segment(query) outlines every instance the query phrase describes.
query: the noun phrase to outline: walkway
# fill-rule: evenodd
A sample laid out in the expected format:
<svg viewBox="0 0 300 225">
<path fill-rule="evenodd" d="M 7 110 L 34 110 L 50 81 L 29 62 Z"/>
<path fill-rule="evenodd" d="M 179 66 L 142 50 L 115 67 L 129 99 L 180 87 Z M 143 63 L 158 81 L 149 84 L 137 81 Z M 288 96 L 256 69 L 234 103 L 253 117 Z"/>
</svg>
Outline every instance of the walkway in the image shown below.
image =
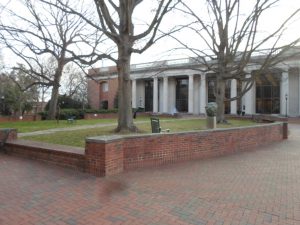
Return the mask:
<svg viewBox="0 0 300 225">
<path fill-rule="evenodd" d="M 18 137 L 33 136 L 39 135 L 50 134 L 63 131 L 72 131 L 76 130 L 89 129 L 101 127 L 117 126 L 117 123 L 105 123 L 107 124 L 97 123 L 99 124 L 89 125 L 82 125 L 67 127 L 60 128 L 56 128 L 45 130 L 36 131 L 23 133 L 18 133 Z M 138 121 L 140 122 L 135 122 L 138 123 L 145 123 L 145 121 Z"/>
<path fill-rule="evenodd" d="M 258 225 L 262 224 L 283 225 L 300 225 L 300 125 L 292 125 L 290 140 L 250 152 L 213 159 L 189 162 L 156 168 L 129 172 L 110 178 L 97 178 L 83 173 L 38 162 L 0 154 L 0 225 L 6 225 L 106 225 L 111 224 L 134 225 L 167 225 L 176 224 L 185 225 L 189 224 L 202 225 Z"/>
</svg>

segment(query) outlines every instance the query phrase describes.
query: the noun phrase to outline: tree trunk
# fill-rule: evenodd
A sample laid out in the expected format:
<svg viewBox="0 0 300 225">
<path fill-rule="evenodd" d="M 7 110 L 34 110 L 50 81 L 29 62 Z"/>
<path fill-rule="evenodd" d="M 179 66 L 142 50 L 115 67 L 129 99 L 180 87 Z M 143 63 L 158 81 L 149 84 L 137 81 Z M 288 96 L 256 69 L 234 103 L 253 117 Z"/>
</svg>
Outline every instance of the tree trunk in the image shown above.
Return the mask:
<svg viewBox="0 0 300 225">
<path fill-rule="evenodd" d="M 218 107 L 217 110 L 217 123 L 222 123 L 226 122 L 224 114 L 225 110 L 224 97 L 225 99 L 225 80 L 218 78 L 216 80 L 216 102 Z"/>
<path fill-rule="evenodd" d="M 54 76 L 54 82 L 53 88 L 51 94 L 51 98 L 50 102 L 48 115 L 48 119 L 53 120 L 55 119 L 57 111 L 57 106 L 58 102 L 59 92 L 60 82 L 62 75 L 64 64 L 59 62 L 59 64 Z M 62 57 L 61 61 L 64 62 Z"/>
<path fill-rule="evenodd" d="M 59 93 L 59 83 L 55 83 L 52 90 L 50 103 L 49 108 L 48 115 L 48 119 L 53 120 L 55 119 L 57 110 L 57 106 Z"/>
<path fill-rule="evenodd" d="M 119 80 L 118 89 L 118 126 L 115 131 L 118 132 L 136 132 L 137 129 L 133 122 L 132 105 L 131 103 L 132 99 L 131 85 L 130 74 L 130 69 L 131 53 L 127 44 L 123 44 L 125 45 L 119 47 L 119 56 L 117 65 L 118 71 L 118 82 Z"/>
</svg>

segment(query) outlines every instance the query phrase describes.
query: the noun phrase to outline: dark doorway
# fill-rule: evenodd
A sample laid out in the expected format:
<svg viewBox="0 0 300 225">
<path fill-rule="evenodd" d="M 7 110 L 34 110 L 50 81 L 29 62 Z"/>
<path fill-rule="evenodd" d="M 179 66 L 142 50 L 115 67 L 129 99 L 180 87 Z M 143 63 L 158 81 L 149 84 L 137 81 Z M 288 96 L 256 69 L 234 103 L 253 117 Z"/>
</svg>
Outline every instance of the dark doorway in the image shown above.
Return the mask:
<svg viewBox="0 0 300 225">
<path fill-rule="evenodd" d="M 272 73 L 268 73 L 266 74 L 262 74 L 256 77 L 256 113 L 269 114 L 279 114 L 280 112 L 280 81 L 281 77 L 280 74 Z"/>
<path fill-rule="evenodd" d="M 153 111 L 153 80 L 146 80 L 145 83 L 145 110 L 146 112 Z"/>
<path fill-rule="evenodd" d="M 178 112 L 188 112 L 188 79 L 186 78 L 179 78 L 177 79 L 176 80 L 176 108 Z"/>
</svg>

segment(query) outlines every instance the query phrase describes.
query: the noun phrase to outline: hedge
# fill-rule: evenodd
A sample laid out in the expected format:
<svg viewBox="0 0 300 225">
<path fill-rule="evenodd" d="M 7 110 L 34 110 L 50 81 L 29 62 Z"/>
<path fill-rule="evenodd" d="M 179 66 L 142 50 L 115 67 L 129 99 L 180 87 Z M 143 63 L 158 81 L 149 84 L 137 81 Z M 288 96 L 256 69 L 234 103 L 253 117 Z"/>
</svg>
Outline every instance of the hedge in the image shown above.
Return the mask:
<svg viewBox="0 0 300 225">
<path fill-rule="evenodd" d="M 110 113 L 116 113 L 119 111 L 116 109 L 101 110 L 87 109 L 84 110 L 80 109 L 61 109 L 59 115 L 59 119 L 61 120 L 65 120 L 71 117 L 75 117 L 77 119 L 83 119 L 85 113 L 97 113 L 101 114 Z M 39 113 L 41 115 L 42 119 L 42 120 L 46 120 L 48 115 L 48 111 L 44 111 Z"/>
</svg>

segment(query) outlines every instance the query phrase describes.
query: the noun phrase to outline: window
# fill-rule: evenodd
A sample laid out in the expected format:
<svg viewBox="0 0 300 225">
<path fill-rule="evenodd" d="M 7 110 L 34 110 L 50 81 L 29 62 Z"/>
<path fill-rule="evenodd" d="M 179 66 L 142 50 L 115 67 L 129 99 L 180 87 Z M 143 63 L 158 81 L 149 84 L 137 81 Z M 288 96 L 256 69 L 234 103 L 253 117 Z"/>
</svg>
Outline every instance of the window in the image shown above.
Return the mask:
<svg viewBox="0 0 300 225">
<path fill-rule="evenodd" d="M 177 78 L 176 81 L 176 108 L 178 112 L 188 112 L 188 79 L 184 78 Z"/>
<path fill-rule="evenodd" d="M 102 82 L 101 85 L 101 91 L 104 92 L 108 92 L 108 82 Z"/>
<path fill-rule="evenodd" d="M 280 75 L 275 73 L 276 74 L 267 73 L 269 74 L 263 74 L 257 77 L 256 80 L 256 113 L 275 114 L 279 114 L 280 112 Z"/>
<path fill-rule="evenodd" d="M 108 101 L 106 100 L 102 101 L 101 102 L 100 108 L 103 109 L 107 110 L 108 108 Z"/>
</svg>

